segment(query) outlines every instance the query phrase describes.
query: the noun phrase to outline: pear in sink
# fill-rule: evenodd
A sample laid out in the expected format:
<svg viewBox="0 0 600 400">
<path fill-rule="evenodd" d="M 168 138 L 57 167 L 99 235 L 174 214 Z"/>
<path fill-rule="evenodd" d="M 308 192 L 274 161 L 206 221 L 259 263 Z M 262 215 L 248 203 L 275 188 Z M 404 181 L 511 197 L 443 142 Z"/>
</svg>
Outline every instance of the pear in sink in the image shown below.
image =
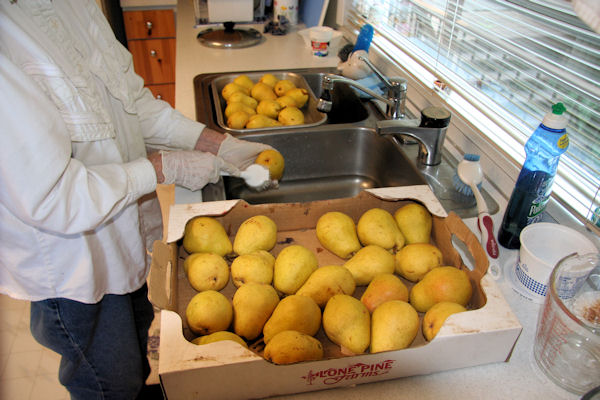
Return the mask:
<svg viewBox="0 0 600 400">
<path fill-rule="evenodd" d="M 254 83 L 251 78 L 250 78 L 246 75 L 243 74 L 238 76 L 232 81 L 238 85 L 245 87 L 249 90 L 253 87 Z"/>
<path fill-rule="evenodd" d="M 230 102 L 225 109 L 224 113 L 227 118 L 228 118 L 234 113 L 239 111 L 243 111 L 250 115 L 255 115 L 256 113 L 255 109 L 242 102 Z"/>
<path fill-rule="evenodd" d="M 257 108 L 258 102 L 257 100 L 250 96 L 240 91 L 231 94 L 229 98 L 227 100 L 227 104 L 229 105 L 233 103 L 242 103 L 246 105 L 254 110 Z"/>
<path fill-rule="evenodd" d="M 253 86 L 251 90 L 250 95 L 258 101 L 265 100 L 275 100 L 277 97 L 272 87 L 262 82 L 258 82 Z"/>
<path fill-rule="evenodd" d="M 225 100 L 228 100 L 231 95 L 236 92 L 241 92 L 247 95 L 251 92 L 246 88 L 246 87 L 238 85 L 232 82 L 230 82 L 224 86 L 221 92 L 221 94 Z"/>
<path fill-rule="evenodd" d="M 316 234 L 319 241 L 325 248 L 339 257 L 344 258 L 349 258 L 362 247 L 358 239 L 354 221 L 347 215 L 341 212 L 335 211 L 331 211 L 322 215 L 318 220 L 316 226 Z"/>
<path fill-rule="evenodd" d="M 271 118 L 276 119 L 282 107 L 278 101 L 274 100 L 261 100 L 258 104 L 256 111 L 259 114 L 265 115 Z"/>
<path fill-rule="evenodd" d="M 265 115 L 259 114 L 255 114 L 250 117 L 245 127 L 248 129 L 258 129 L 268 127 L 282 126 L 282 124 L 278 121 Z"/>
<path fill-rule="evenodd" d="M 291 89 L 296 88 L 295 84 L 291 81 L 286 79 L 282 79 L 277 82 L 274 87 L 275 94 L 278 96 L 282 96 Z"/>
<path fill-rule="evenodd" d="M 259 82 L 266 84 L 272 88 L 276 85 L 275 84 L 280 80 L 277 77 L 270 73 L 265 73 L 267 74 L 262 75 L 260 79 L 259 78 Z"/>
<path fill-rule="evenodd" d="M 288 96 L 294 99 L 298 108 L 302 108 L 307 102 L 309 98 L 309 95 L 307 90 L 303 88 L 293 88 L 285 93 L 285 96 Z"/>
<path fill-rule="evenodd" d="M 298 125 L 304 124 L 304 120 L 305 120 L 303 112 L 297 107 L 287 106 L 279 112 L 278 117 L 278 121 L 287 126 Z"/>
<path fill-rule="evenodd" d="M 246 126 L 249 121 L 251 115 L 244 111 L 236 111 L 230 115 L 227 119 L 227 127 L 234 129 L 242 129 Z"/>
</svg>

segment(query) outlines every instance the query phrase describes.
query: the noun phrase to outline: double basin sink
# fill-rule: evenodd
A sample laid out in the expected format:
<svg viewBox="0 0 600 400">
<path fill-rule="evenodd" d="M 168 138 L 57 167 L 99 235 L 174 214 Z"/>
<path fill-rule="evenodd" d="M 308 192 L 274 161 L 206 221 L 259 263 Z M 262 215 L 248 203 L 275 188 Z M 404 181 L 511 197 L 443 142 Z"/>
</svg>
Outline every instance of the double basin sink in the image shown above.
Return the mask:
<svg viewBox="0 0 600 400">
<path fill-rule="evenodd" d="M 259 192 L 247 188 L 241 179 L 225 177 L 219 183 L 205 186 L 202 195 L 204 201 L 242 198 L 250 204 L 303 202 L 356 196 L 362 190 L 370 188 L 429 184 L 447 211 L 454 211 L 463 218 L 473 217 L 478 214 L 474 198 L 461 195 L 452 186 L 455 161 L 445 156 L 439 166 L 422 166 L 417 161 L 417 144 L 404 144 L 393 135 L 381 136 L 375 130 L 375 122 L 384 117 L 372 102 L 359 99 L 353 90 L 342 84 L 337 84 L 331 96 L 334 104 L 332 113 L 328 114 L 326 121 L 317 126 L 283 128 L 245 133 L 235 132 L 236 138 L 268 144 L 281 152 L 286 162 L 284 174 L 278 188 Z M 218 122 L 217 112 L 221 112 L 215 105 L 213 84 L 224 74 L 204 74 L 196 77 L 194 81 L 197 119 L 215 130 L 226 131 Z M 294 70 L 303 76 L 313 93 L 318 97 L 321 92 L 321 79 L 329 70 Z M 490 213 L 496 212 L 499 205 L 484 192 Z"/>
</svg>

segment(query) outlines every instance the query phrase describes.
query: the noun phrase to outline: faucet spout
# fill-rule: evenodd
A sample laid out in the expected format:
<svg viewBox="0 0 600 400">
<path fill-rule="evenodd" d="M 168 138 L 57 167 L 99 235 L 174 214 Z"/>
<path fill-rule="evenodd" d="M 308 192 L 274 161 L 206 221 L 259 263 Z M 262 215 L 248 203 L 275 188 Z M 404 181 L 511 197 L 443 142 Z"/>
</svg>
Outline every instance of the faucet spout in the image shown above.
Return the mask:
<svg viewBox="0 0 600 400">
<path fill-rule="evenodd" d="M 322 84 L 322 93 L 317 104 L 317 109 L 322 112 L 330 112 L 332 108 L 331 91 L 334 87 L 335 82 L 341 82 L 358 89 L 386 104 L 386 117 L 392 119 L 402 119 L 405 115 L 405 106 L 407 86 L 406 80 L 402 78 L 386 79 L 386 96 L 384 97 L 370 89 L 361 85 L 354 80 L 337 75 L 330 74 L 323 76 Z"/>
<path fill-rule="evenodd" d="M 403 135 L 411 137 L 418 141 L 419 145 L 418 161 L 423 164 L 431 166 L 440 164 L 442 151 L 447 128 L 447 125 L 443 127 L 432 127 L 408 126 L 404 121 L 386 120 L 377 121 L 376 130 L 380 135 Z"/>
</svg>

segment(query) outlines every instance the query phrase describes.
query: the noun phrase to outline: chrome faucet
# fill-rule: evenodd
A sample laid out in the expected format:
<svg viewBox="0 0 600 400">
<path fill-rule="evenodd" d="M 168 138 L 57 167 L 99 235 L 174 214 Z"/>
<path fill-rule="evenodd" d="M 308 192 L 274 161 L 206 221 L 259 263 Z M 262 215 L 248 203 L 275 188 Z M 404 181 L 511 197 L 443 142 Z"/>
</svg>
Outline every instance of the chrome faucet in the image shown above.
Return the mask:
<svg viewBox="0 0 600 400">
<path fill-rule="evenodd" d="M 322 81 L 322 93 L 317 104 L 317 109 L 322 112 L 327 113 L 331 111 L 333 103 L 332 104 L 331 90 L 333 90 L 335 82 L 340 82 L 345 83 L 356 88 L 381 101 L 386 104 L 386 118 L 391 119 L 401 119 L 405 117 L 405 107 L 407 88 L 407 83 L 406 79 L 400 78 L 395 78 L 389 79 L 382 75 L 366 57 L 358 56 L 359 60 L 364 61 L 386 85 L 385 97 L 359 84 L 354 80 L 341 76 L 333 74 L 324 75 Z"/>
<path fill-rule="evenodd" d="M 337 75 L 329 74 L 323 76 L 322 85 L 322 93 L 317 104 L 317 110 L 326 113 L 331 112 L 333 104 L 331 95 L 335 82 L 345 83 L 362 91 L 386 104 L 386 120 L 376 121 L 376 132 L 381 135 L 393 135 L 408 136 L 418 141 L 419 145 L 418 161 L 425 165 L 440 165 L 443 145 L 447 128 L 450 118 L 450 113 L 443 108 L 435 107 L 430 107 L 434 112 L 430 115 L 426 115 L 422 112 L 421 119 L 405 119 L 406 113 L 407 81 L 402 78 L 386 78 L 366 57 L 358 56 L 359 60 L 364 61 L 385 85 L 385 97 L 359 84 L 354 80 Z"/>
</svg>

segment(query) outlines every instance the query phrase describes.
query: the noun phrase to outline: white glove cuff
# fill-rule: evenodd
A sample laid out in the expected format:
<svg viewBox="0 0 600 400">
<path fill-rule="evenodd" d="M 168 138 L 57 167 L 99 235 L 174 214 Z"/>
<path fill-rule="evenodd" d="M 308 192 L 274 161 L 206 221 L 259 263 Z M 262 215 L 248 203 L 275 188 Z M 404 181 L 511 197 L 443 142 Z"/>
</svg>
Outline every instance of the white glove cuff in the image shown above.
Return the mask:
<svg viewBox="0 0 600 400">
<path fill-rule="evenodd" d="M 165 178 L 164 184 L 176 184 L 194 191 L 200 189 L 209 183 L 216 183 L 220 176 L 220 169 L 223 165 L 223 161 L 211 154 L 197 151 L 161 151 L 162 163 L 162 171 Z"/>
</svg>

